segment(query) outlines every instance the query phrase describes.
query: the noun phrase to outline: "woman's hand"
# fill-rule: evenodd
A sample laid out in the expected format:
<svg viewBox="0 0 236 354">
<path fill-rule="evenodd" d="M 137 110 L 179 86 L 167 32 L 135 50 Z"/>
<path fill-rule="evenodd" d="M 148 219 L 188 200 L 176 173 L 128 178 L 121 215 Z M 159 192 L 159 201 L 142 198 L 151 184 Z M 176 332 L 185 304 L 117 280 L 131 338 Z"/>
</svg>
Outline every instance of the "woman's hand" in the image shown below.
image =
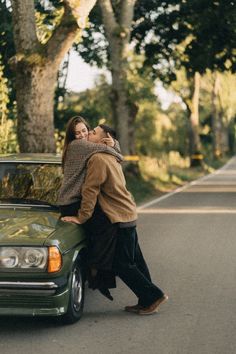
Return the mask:
<svg viewBox="0 0 236 354">
<path fill-rule="evenodd" d="M 66 222 L 70 222 L 78 224 L 81 224 L 76 216 L 64 216 L 66 217 L 62 217 L 61 220 Z"/>
<path fill-rule="evenodd" d="M 102 143 L 107 145 L 111 147 L 114 147 L 115 143 L 113 139 L 109 133 L 107 133 L 107 138 L 102 138 L 101 141 Z"/>
</svg>

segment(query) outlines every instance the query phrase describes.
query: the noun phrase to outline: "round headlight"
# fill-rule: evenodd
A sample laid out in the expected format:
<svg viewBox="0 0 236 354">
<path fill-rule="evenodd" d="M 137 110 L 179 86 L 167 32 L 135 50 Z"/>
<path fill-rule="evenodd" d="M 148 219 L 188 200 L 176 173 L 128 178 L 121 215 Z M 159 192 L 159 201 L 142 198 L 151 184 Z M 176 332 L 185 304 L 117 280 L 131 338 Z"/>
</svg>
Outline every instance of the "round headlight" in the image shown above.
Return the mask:
<svg viewBox="0 0 236 354">
<path fill-rule="evenodd" d="M 1 266 L 7 268 L 13 268 L 18 266 L 19 261 L 19 257 L 18 252 L 14 249 L 8 248 L 6 248 L 2 250 L 1 253 L 0 258 L 1 256 Z"/>
<path fill-rule="evenodd" d="M 32 249 L 27 249 L 24 255 L 24 263 L 23 267 L 33 267 L 42 268 L 45 266 L 46 262 L 46 253 L 44 249 L 37 249 L 32 248 Z"/>
</svg>

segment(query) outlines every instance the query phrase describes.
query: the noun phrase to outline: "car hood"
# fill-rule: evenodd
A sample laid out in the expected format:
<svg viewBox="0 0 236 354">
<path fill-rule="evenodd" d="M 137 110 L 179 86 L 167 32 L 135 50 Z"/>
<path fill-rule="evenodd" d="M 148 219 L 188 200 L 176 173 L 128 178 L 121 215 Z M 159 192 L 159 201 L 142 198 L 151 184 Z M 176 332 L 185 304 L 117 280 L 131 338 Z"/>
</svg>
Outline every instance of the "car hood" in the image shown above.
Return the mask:
<svg viewBox="0 0 236 354">
<path fill-rule="evenodd" d="M 15 244 L 20 245 L 37 245 L 43 245 L 45 241 L 55 230 L 59 215 L 56 211 L 46 211 L 42 209 L 33 210 L 26 208 L 19 209 L 17 208 L 0 208 L 0 244 L 3 245 Z"/>
</svg>

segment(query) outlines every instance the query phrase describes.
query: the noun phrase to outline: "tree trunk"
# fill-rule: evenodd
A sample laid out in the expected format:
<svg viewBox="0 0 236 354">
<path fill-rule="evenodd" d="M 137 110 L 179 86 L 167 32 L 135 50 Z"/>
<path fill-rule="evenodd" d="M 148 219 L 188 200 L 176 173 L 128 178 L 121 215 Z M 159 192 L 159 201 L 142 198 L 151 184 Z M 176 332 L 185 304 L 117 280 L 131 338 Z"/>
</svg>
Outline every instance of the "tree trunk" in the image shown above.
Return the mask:
<svg viewBox="0 0 236 354">
<path fill-rule="evenodd" d="M 106 37 L 109 43 L 109 51 L 111 64 L 112 84 L 112 93 L 111 98 L 113 110 L 113 116 L 121 147 L 122 153 L 125 155 L 131 155 L 135 153 L 135 144 L 134 129 L 135 117 L 137 113 L 130 102 L 127 77 L 128 65 L 128 54 L 130 38 L 130 34 L 133 16 L 134 7 L 136 0 L 131 0 L 121 1 L 119 4 L 119 16 L 116 17 L 111 0 L 99 0 L 99 3 L 102 13 Z"/>
<path fill-rule="evenodd" d="M 56 149 L 54 137 L 54 131 L 53 110 L 54 94 L 57 78 L 57 67 L 48 66 L 46 67 L 34 66 L 30 69 L 22 64 L 16 73 L 17 112 L 18 120 L 18 132 L 20 151 L 23 152 L 55 152 Z"/>
<path fill-rule="evenodd" d="M 217 105 L 218 101 L 219 81 L 219 77 L 216 72 L 212 75 L 214 75 L 214 80 L 212 92 L 212 116 L 211 114 L 212 121 L 211 119 L 212 127 L 212 140 L 213 156 L 217 159 L 222 155 L 221 146 L 221 129 L 222 129 L 220 120 L 218 107 Z"/>
<path fill-rule="evenodd" d="M 56 86 L 57 74 L 61 62 L 74 41 L 79 29 L 85 26 L 87 16 L 96 2 L 96 0 L 63 0 L 64 12 L 60 23 L 55 29 L 47 43 L 43 45 L 38 41 L 36 32 L 34 2 L 33 0 L 12 0 L 12 8 L 13 28 L 16 51 L 16 55 L 11 61 L 16 73 L 16 90 L 18 125 L 18 139 L 21 152 L 55 152 L 56 148 L 54 133 L 53 108 L 54 104 L 54 93 Z"/>
<path fill-rule="evenodd" d="M 218 84 L 218 90 L 217 94 L 218 100 L 218 110 L 219 120 L 221 128 L 220 133 L 220 143 L 222 154 L 225 154 L 229 152 L 232 152 L 232 132 L 231 134 L 229 130 L 233 128 L 233 132 L 234 131 L 231 112 L 231 110 L 230 109 L 224 110 L 223 98 L 222 95 L 223 91 L 221 87 L 221 77 L 218 72 L 217 74 L 219 83 Z"/>
<path fill-rule="evenodd" d="M 197 71 L 194 76 L 193 89 L 193 94 L 191 99 L 191 103 L 189 104 L 190 118 L 189 123 L 190 121 L 189 130 L 189 139 L 190 159 L 190 165 L 193 166 L 197 166 L 201 165 L 202 162 L 201 145 L 199 134 L 199 105 L 200 83 L 200 79 L 201 79 L 200 75 Z"/>
<path fill-rule="evenodd" d="M 121 64 L 121 53 L 119 53 L 119 43 L 112 44 L 113 50 L 111 54 L 112 68 L 112 101 L 111 103 L 113 108 L 114 120 L 122 152 L 125 155 L 131 155 L 131 151 L 130 147 L 131 143 L 130 140 L 129 127 L 129 123 L 131 120 L 129 113 L 128 100 L 128 91 L 126 79 L 126 74 L 125 70 L 124 65 Z M 117 46 L 118 48 L 113 48 Z"/>
</svg>

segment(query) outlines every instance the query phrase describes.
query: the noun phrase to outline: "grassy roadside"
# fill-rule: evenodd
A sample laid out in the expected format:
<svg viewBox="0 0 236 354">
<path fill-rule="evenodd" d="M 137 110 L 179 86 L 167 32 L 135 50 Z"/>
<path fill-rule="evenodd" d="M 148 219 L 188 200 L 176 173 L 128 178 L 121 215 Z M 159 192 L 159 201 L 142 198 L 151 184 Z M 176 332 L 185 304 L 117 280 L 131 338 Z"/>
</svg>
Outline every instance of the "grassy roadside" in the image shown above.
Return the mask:
<svg viewBox="0 0 236 354">
<path fill-rule="evenodd" d="M 220 160 L 205 160 L 202 167 L 198 167 L 190 168 L 188 159 L 183 159 L 176 155 L 168 158 L 163 157 L 159 159 L 155 159 L 146 157 L 142 157 L 139 162 L 140 176 L 127 173 L 126 174 L 127 187 L 134 197 L 135 201 L 139 205 L 153 199 L 161 196 L 192 181 L 211 173 L 225 164 L 229 158 L 224 158 Z"/>
</svg>

